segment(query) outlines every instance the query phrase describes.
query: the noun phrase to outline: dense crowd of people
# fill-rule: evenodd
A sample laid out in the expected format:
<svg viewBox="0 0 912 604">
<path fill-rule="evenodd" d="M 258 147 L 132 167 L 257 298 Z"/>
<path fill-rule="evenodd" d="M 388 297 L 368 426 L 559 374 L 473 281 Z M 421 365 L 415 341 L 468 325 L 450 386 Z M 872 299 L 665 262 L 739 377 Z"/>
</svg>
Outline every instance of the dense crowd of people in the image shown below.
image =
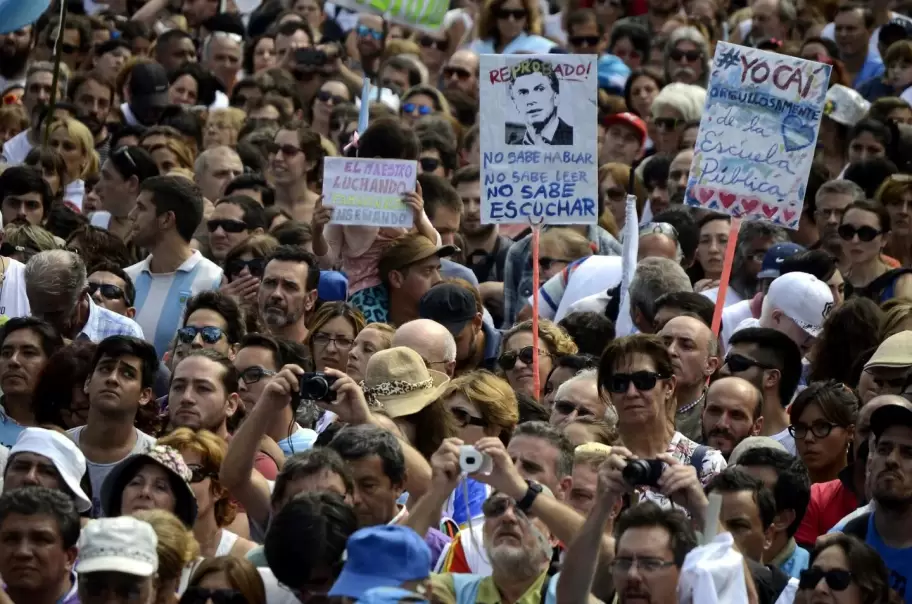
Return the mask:
<svg viewBox="0 0 912 604">
<path fill-rule="evenodd" d="M 632 603 L 912 604 L 912 254 L 912 20 L 907 2 L 807 0 L 455 0 L 433 32 L 320 0 L 69 0 L 64 12 L 57 0 L 37 22 L 0 36 L 0 215 L 0 463 L 0 604 L 267 604 L 339 602 Z M 754 220 L 742 223 L 727 267 L 731 217 L 683 205 L 716 45 L 721 40 L 832 65 L 817 147 L 797 231 Z M 489 223 L 482 212 L 480 54 L 597 54 L 599 123 L 576 132 L 598 140 L 598 223 L 562 226 Z M 417 186 L 402 196 L 412 227 L 339 225 L 322 193 L 324 159 L 335 156 L 416 161 Z M 686 599 L 700 553 L 720 542 L 738 555 L 734 583 L 697 581 L 708 592 Z M 638 237 L 636 266 L 624 292 L 622 233 Z M 718 333 L 712 329 L 720 283 L 729 274 Z M 627 195 L 635 195 L 638 225 L 628 225 Z"/>
</svg>

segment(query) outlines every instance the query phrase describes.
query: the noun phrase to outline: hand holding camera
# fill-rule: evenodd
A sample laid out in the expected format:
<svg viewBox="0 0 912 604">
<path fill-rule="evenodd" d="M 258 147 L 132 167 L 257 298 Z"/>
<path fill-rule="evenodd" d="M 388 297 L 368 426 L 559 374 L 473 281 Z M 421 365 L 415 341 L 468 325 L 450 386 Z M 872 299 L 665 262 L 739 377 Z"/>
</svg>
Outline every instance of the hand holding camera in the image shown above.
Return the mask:
<svg viewBox="0 0 912 604">
<path fill-rule="evenodd" d="M 525 495 L 528 488 L 528 484 L 513 463 L 502 441 L 497 437 L 485 437 L 477 441 L 474 446 L 474 450 L 465 449 L 464 454 L 461 450 L 461 457 L 465 456 L 466 467 L 477 468 L 469 474 L 473 479 L 491 486 L 495 489 L 504 493 L 518 501 Z"/>
<path fill-rule="evenodd" d="M 298 388 L 298 395 L 303 398 L 308 398 L 316 402 L 319 406 L 332 411 L 344 422 L 357 425 L 366 423 L 370 421 L 370 412 L 362 389 L 353 379 L 343 372 L 327 367 L 323 373 L 302 373 Z"/>
</svg>

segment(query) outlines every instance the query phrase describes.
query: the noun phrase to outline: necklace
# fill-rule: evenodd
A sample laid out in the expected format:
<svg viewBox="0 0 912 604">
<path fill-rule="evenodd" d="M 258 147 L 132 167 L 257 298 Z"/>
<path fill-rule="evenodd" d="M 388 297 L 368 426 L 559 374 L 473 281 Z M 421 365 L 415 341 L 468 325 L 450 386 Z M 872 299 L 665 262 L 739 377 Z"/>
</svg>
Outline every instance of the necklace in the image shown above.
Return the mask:
<svg viewBox="0 0 912 604">
<path fill-rule="evenodd" d="M 702 394 L 696 400 L 689 404 L 685 406 L 678 409 L 676 413 L 678 415 L 686 414 L 694 408 L 700 403 L 704 400 L 706 393 L 705 389 Z"/>
</svg>

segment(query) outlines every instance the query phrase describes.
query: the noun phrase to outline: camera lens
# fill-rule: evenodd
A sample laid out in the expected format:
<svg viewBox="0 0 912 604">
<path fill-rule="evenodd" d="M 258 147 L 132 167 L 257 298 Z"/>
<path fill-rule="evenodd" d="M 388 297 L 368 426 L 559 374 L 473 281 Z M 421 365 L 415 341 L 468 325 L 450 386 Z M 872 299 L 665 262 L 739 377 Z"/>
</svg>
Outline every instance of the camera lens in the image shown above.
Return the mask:
<svg viewBox="0 0 912 604">
<path fill-rule="evenodd" d="M 467 457 L 466 458 L 466 463 L 475 465 L 474 464 L 476 463 L 476 460 L 474 456 L 469 456 Z"/>
<path fill-rule="evenodd" d="M 328 393 L 329 387 L 325 379 L 319 376 L 315 376 L 303 382 L 301 388 L 301 397 L 312 400 L 322 400 Z"/>
</svg>

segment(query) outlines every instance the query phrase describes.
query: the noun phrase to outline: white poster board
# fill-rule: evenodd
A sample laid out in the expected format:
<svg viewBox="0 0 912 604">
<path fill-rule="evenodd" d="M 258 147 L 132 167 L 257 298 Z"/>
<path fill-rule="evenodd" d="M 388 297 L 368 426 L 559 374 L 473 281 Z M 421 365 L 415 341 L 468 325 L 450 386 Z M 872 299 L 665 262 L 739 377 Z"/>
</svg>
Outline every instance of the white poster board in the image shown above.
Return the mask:
<svg viewBox="0 0 912 604">
<path fill-rule="evenodd" d="M 331 223 L 346 225 L 366 225 L 382 227 L 412 227 L 413 215 L 401 198 L 403 194 L 415 190 L 417 174 L 417 162 L 408 160 L 326 157 L 324 161 L 323 188 L 323 204 L 335 206 Z"/>
</svg>

